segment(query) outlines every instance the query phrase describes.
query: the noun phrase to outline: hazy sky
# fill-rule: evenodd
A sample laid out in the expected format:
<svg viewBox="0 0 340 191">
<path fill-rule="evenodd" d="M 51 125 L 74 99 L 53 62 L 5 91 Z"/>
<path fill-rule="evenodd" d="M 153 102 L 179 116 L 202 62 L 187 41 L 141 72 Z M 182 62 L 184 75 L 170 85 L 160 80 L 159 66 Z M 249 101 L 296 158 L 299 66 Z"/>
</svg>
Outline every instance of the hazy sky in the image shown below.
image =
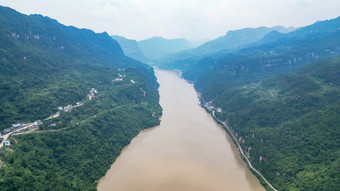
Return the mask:
<svg viewBox="0 0 340 191">
<path fill-rule="evenodd" d="M 98 32 L 106 31 L 110 34 L 115 34 L 139 40 L 155 36 L 162 36 L 168 38 L 178 38 L 182 37 L 193 40 L 208 39 L 212 39 L 223 35 L 229 30 L 233 30 L 247 27 L 270 26 L 280 25 L 287 26 L 303 26 L 311 24 L 318 20 L 323 20 L 333 18 L 340 16 L 340 0 L 0 0 L 0 5 L 8 6 L 26 14 L 38 13 L 56 19 L 61 23 L 67 25 L 72 25 L 82 28 L 88 28 Z"/>
</svg>

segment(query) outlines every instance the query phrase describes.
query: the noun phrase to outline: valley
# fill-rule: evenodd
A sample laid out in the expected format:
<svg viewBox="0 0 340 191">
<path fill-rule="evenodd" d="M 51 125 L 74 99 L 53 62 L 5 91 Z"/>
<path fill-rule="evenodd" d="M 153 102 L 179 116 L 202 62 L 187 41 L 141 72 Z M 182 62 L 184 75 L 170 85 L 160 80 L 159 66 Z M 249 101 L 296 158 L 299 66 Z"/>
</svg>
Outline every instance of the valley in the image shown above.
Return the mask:
<svg viewBox="0 0 340 191">
<path fill-rule="evenodd" d="M 160 9 L 153 9 L 161 2 L 155 2 L 147 6 L 148 1 L 118 2 L 104 1 L 99 3 L 80 1 L 82 5 L 68 9 L 74 2 L 65 3 L 55 2 L 52 7 L 65 6 L 65 13 L 57 18 L 68 24 L 61 24 L 56 19 L 38 14 L 27 15 L 5 6 L 0 7 L 0 190 L 23 190 L 140 191 L 223 191 L 227 190 L 256 191 L 331 191 L 340 189 L 340 15 L 323 17 L 313 12 L 320 11 L 320 7 L 298 15 L 310 23 L 290 26 L 272 25 L 284 21 L 288 23 L 298 22 L 298 18 L 268 16 L 256 24 L 255 17 L 270 13 L 261 9 L 250 19 L 231 17 L 238 14 L 239 10 L 221 17 L 218 12 L 225 14 L 237 9 L 226 2 L 213 1 L 196 10 L 200 3 L 188 6 L 180 1 L 169 7 L 172 1 L 162 2 Z M 33 7 L 20 1 L 17 6 L 26 11 Z M 206 21 L 210 24 L 223 21 L 219 27 L 207 27 L 202 24 Z M 36 6 L 37 10 L 50 10 L 51 2 L 46 1 L 43 8 Z M 316 6 L 308 2 L 288 4 Z M 58 15 L 61 9 L 52 9 L 51 15 Z M 85 10 L 85 16 L 73 16 Z M 255 8 L 255 3 L 241 2 Z M 168 10 L 174 11 L 171 16 L 164 14 Z M 72 23 L 80 20 L 82 24 L 73 26 Z M 224 21 L 232 18 L 237 24 Z M 300 11 L 289 11 L 290 16 Z M 14 0 L 3 4 L 16 4 Z M 271 4 L 262 3 L 269 7 L 279 2 Z M 216 38 L 217 31 L 223 35 Z M 121 15 L 128 9 L 128 15 Z M 275 22 L 266 22 L 276 18 Z M 258 25 L 263 22 L 268 26 Z M 93 30 L 86 28 L 96 26 Z"/>
<path fill-rule="evenodd" d="M 131 144 L 126 147 L 107 173 L 99 182 L 98 186 L 98 190 L 102 191 L 115 190 L 128 191 L 147 190 L 152 191 L 165 190 L 208 191 L 210 190 L 221 191 L 229 189 L 236 190 L 247 190 L 260 191 L 265 190 L 255 176 L 251 174 L 244 162 L 241 159 L 235 147 L 225 131 L 221 128 L 205 110 L 198 105 L 199 101 L 193 86 L 173 73 L 168 71 L 156 70 L 156 74 L 160 87 L 160 103 L 163 109 L 163 113 L 160 125 L 142 132 L 132 140 Z"/>
</svg>

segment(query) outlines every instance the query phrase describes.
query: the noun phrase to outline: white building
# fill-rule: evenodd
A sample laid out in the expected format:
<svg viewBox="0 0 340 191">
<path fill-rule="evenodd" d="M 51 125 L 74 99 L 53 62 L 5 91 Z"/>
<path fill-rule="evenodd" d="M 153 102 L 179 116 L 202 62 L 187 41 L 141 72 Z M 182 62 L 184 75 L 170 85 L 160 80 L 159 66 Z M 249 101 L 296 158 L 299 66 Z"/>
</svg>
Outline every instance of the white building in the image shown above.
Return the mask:
<svg viewBox="0 0 340 191">
<path fill-rule="evenodd" d="M 6 146 L 10 146 L 11 144 L 9 139 L 7 139 L 6 141 L 5 139 L 4 145 Z"/>
<path fill-rule="evenodd" d="M 64 107 L 64 111 L 67 112 L 71 112 L 73 108 L 73 106 L 71 105 L 66 105 L 68 106 Z"/>
<path fill-rule="evenodd" d="M 34 125 L 38 126 L 42 124 L 42 121 L 40 120 L 38 120 L 34 122 Z"/>
</svg>

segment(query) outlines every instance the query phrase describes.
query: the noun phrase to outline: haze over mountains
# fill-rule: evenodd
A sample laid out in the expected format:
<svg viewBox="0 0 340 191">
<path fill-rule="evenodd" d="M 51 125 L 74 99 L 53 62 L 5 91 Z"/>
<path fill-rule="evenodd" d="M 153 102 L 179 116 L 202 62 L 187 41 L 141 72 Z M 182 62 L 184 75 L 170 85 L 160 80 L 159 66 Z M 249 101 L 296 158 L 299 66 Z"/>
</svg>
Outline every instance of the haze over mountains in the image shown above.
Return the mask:
<svg viewBox="0 0 340 191">
<path fill-rule="evenodd" d="M 149 39 L 143 40 L 138 42 L 141 49 L 144 54 L 148 57 L 153 60 L 157 59 L 167 54 L 175 53 L 176 52 L 187 49 L 192 48 L 192 46 L 189 41 L 188 41 L 184 39 L 171 39 L 169 40 L 162 37 L 154 37 Z"/>
<path fill-rule="evenodd" d="M 189 49 L 194 47 L 190 42 L 185 39 L 166 39 L 162 37 L 154 37 L 147 39 L 139 41 L 127 39 L 127 38 L 115 35 L 110 36 L 116 40 L 117 40 L 127 56 L 131 57 L 143 62 L 151 62 L 165 55 L 174 53 L 183 50 Z"/>
<path fill-rule="evenodd" d="M 268 180 L 277 190 L 340 190 L 340 82 L 340 17 L 315 23 L 301 28 L 270 27 L 248 28 L 228 32 L 223 36 L 194 48 L 186 39 L 166 39 L 158 37 L 137 41 L 124 38 L 63 25 L 50 18 L 39 15 L 25 15 L 9 8 L 0 6 L 0 122 L 0 129 L 12 130 L 15 123 L 30 124 L 37 120 L 42 120 L 43 124 L 22 134 L 10 137 L 13 146 L 0 149 L 0 188 L 6 190 L 96 190 L 97 182 L 105 173 L 125 146 L 142 130 L 159 124 L 162 110 L 159 104 L 158 85 L 152 67 L 143 63 L 151 63 L 159 68 L 179 71 L 185 79 L 193 83 L 195 88 L 200 94 L 201 104 L 216 115 L 218 119 L 227 123 L 251 162 Z M 69 111 L 57 109 L 68 105 L 75 107 Z M 2 132 L 8 135 L 8 131 Z"/>
<path fill-rule="evenodd" d="M 185 39 L 166 39 L 162 37 L 154 37 L 149 39 L 141 40 L 143 41 L 130 40 L 120 36 L 112 35 L 111 37 L 118 41 L 124 51 L 126 55 L 141 61 L 146 61 L 145 56 L 146 55 L 150 61 L 160 59 L 164 56 L 173 56 L 177 54 L 189 55 L 190 54 L 200 56 L 203 54 L 209 54 L 207 53 L 217 52 L 224 49 L 232 49 L 239 48 L 240 46 L 255 42 L 259 40 L 267 34 L 272 31 L 277 31 L 281 33 L 288 33 L 296 29 L 292 27 L 286 28 L 282 26 L 277 26 L 273 27 L 268 27 L 248 28 L 232 31 L 228 31 L 225 35 L 213 40 L 205 42 L 203 41 L 194 42 L 192 43 Z M 195 48 L 193 44 L 200 45 Z"/>
<path fill-rule="evenodd" d="M 235 49 L 240 47 L 240 46 L 255 42 L 261 39 L 262 38 L 267 34 L 272 31 L 277 31 L 281 33 L 287 33 L 292 31 L 296 29 L 292 27 L 286 28 L 282 26 L 277 26 L 275 27 L 266 27 L 250 28 L 246 28 L 232 31 L 228 31 L 225 35 L 214 40 L 209 41 L 198 47 L 193 50 L 204 54 L 213 52 L 217 52 L 224 49 Z"/>
<path fill-rule="evenodd" d="M 137 41 L 135 40 L 128 39 L 124 37 L 116 35 L 111 35 L 111 37 L 117 41 L 123 50 L 125 55 L 135 59 L 143 62 L 146 63 L 148 62 L 148 58 L 144 55 L 140 49 Z"/>
<path fill-rule="evenodd" d="M 264 74 L 267 70 L 281 72 L 292 70 L 300 65 L 309 61 L 329 55 L 333 55 L 339 52 L 337 43 L 338 23 L 340 19 L 338 18 L 328 21 L 318 22 L 312 25 L 298 29 L 298 30 L 288 33 L 271 32 L 257 42 L 248 44 L 236 49 L 231 48 L 223 50 L 219 52 L 206 54 L 197 48 L 165 57 L 158 61 L 158 66 L 173 69 L 178 69 L 183 70 L 184 74 L 188 71 L 196 71 L 191 73 L 198 77 L 202 72 L 206 72 L 208 68 L 217 66 L 227 68 L 232 67 L 233 71 L 229 73 L 228 77 L 241 77 L 245 74 L 249 75 L 259 72 Z M 204 56 L 196 57 L 198 53 Z M 190 54 L 195 51 L 199 52 L 197 53 Z M 247 68 L 248 66 L 254 68 L 254 69 Z M 227 61 L 227 60 L 232 60 L 232 63 Z M 204 44 L 210 44 L 208 42 Z M 252 61 L 250 63 L 248 59 Z"/>
</svg>

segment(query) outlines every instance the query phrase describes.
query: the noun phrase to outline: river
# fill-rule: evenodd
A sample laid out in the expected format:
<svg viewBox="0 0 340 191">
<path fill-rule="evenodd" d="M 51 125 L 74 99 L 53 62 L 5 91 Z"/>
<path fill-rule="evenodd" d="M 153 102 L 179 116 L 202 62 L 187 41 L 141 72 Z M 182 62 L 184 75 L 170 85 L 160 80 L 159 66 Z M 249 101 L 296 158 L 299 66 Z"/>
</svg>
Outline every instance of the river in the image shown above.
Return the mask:
<svg viewBox="0 0 340 191">
<path fill-rule="evenodd" d="M 197 95 L 192 85 L 177 76 L 172 72 L 157 70 L 156 73 L 157 79 L 160 85 L 160 104 L 163 109 L 163 115 L 159 126 L 143 131 L 137 136 L 132 141 L 122 152 L 103 178 L 99 180 L 98 191 L 229 191 L 261 191 L 265 190 L 258 180 L 247 168 L 227 134 L 213 119 L 205 110 L 198 105 L 199 101 Z"/>
</svg>

